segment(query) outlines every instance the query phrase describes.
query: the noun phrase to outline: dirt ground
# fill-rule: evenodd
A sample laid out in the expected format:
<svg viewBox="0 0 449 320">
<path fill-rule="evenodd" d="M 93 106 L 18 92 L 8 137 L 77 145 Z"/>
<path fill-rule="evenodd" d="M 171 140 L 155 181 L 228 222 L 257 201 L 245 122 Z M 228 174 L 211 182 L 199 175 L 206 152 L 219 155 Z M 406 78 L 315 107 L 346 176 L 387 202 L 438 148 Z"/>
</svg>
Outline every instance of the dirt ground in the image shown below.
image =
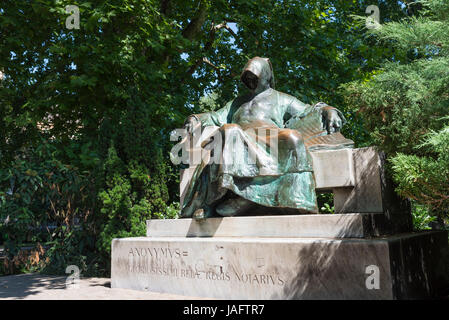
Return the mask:
<svg viewBox="0 0 449 320">
<path fill-rule="evenodd" d="M 0 277 L 0 300 L 20 300 L 24 299 L 37 300 L 179 300 L 202 299 L 195 297 L 189 297 L 177 295 L 160 293 L 139 291 L 124 289 L 110 289 L 110 279 L 106 278 L 81 278 L 78 284 L 78 288 L 66 286 L 66 277 L 51 276 L 36 274 L 23 274 L 21 275 L 16 275 Z"/>
</svg>

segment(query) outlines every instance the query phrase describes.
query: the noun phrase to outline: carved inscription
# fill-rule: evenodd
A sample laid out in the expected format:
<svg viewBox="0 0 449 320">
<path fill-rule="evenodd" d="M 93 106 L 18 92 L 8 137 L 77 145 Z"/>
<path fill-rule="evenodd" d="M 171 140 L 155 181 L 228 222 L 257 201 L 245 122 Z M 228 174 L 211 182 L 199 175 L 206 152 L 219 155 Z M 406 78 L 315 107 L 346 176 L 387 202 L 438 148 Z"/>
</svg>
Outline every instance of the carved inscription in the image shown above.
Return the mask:
<svg viewBox="0 0 449 320">
<path fill-rule="evenodd" d="M 189 257 L 189 252 L 184 249 L 173 247 L 161 247 L 150 247 L 130 248 L 128 252 L 128 263 L 127 267 L 129 272 L 171 277 L 180 278 L 186 278 L 210 281 L 223 281 L 227 282 L 232 281 L 252 285 L 263 285 L 282 286 L 285 284 L 285 280 L 277 274 L 273 274 L 260 272 L 248 272 L 237 270 L 231 265 L 226 265 L 221 255 L 215 263 L 208 263 L 202 259 L 193 260 L 196 262 L 188 264 L 184 258 Z M 256 258 L 256 267 L 259 269 L 264 266 L 264 258 Z M 216 250 L 224 250 L 222 246 Z M 215 260 L 211 257 L 211 261 Z"/>
</svg>

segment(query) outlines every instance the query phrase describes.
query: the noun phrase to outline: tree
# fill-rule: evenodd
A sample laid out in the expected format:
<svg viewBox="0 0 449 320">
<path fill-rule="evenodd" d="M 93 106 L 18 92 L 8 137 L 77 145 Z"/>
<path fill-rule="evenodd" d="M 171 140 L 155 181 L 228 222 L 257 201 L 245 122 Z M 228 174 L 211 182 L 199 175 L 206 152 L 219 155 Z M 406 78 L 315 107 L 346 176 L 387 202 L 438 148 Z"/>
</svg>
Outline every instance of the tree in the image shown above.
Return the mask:
<svg viewBox="0 0 449 320">
<path fill-rule="evenodd" d="M 146 0 L 130 1 L 108 0 L 82 1 L 55 0 L 29 1 L 4 0 L 0 8 L 0 60 L 5 76 L 1 92 L 2 101 L 1 146 L 4 151 L 2 160 L 7 161 L 14 150 L 39 141 L 38 123 L 51 125 L 51 134 L 67 142 L 72 136 L 94 139 L 102 122 L 107 118 L 118 123 L 132 95 L 138 94 L 151 110 L 151 123 L 162 130 L 165 135 L 175 127 L 180 125 L 205 92 L 216 90 L 221 104 L 234 96 L 242 66 L 248 58 L 257 55 L 270 57 L 273 62 L 280 90 L 290 93 L 307 102 L 322 100 L 339 105 L 343 101 L 336 91 L 337 85 L 370 73 L 382 57 L 392 55 L 392 49 L 375 46 L 360 37 L 360 28 L 353 23 L 351 15 L 363 13 L 370 1 L 327 0 L 323 1 L 205 1 L 178 1 L 164 0 L 159 3 Z M 65 5 L 78 5 L 80 9 L 80 29 L 66 29 L 65 22 L 69 14 L 65 10 Z M 398 3 L 380 2 L 383 20 L 388 21 L 404 14 Z"/>
<path fill-rule="evenodd" d="M 447 177 L 448 161 L 447 163 L 448 144 L 447 117 L 449 113 L 449 2 L 442 0 L 426 0 L 418 3 L 412 16 L 405 18 L 400 21 L 387 23 L 381 28 L 369 31 L 382 42 L 394 43 L 398 50 L 398 55 L 393 57 L 367 80 L 354 82 L 346 86 L 347 104 L 351 105 L 361 113 L 375 143 L 388 153 L 392 164 L 393 176 L 398 184 L 399 193 L 427 206 L 432 214 L 438 214 L 441 218 L 449 213 L 448 199 L 449 189 Z"/>
<path fill-rule="evenodd" d="M 432 131 L 426 137 L 423 144 L 417 147 L 427 150 L 427 156 L 408 155 L 401 153 L 391 159 L 393 165 L 394 177 L 398 184 L 398 191 L 403 195 L 429 207 L 433 213 L 447 216 L 449 208 L 449 152 L 449 125 L 437 132 Z"/>
</svg>

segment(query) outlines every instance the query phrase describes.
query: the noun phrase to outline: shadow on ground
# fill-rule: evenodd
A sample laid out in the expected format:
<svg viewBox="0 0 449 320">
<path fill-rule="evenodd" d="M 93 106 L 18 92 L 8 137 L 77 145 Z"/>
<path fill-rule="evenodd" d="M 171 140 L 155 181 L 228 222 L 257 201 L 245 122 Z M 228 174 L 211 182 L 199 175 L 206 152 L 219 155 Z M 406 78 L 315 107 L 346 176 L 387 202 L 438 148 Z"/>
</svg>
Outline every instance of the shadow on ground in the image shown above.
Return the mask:
<svg viewBox="0 0 449 320">
<path fill-rule="evenodd" d="M 41 295 L 50 290 L 67 290 L 66 281 L 67 277 L 63 276 L 53 276 L 43 275 L 36 273 L 16 275 L 0 277 L 0 299 L 20 299 L 33 298 L 31 297 Z M 92 280 L 88 282 L 84 281 L 83 280 L 82 287 L 101 287 L 110 289 L 111 285 L 109 280 L 106 281 L 102 280 Z"/>
<path fill-rule="evenodd" d="M 28 296 L 37 294 L 50 289 L 66 289 L 66 277 L 54 277 L 50 278 L 46 276 L 38 274 L 24 274 L 22 275 L 17 275 L 0 277 L 0 299 L 5 298 L 14 298 L 19 299 L 28 297 Z"/>
<path fill-rule="evenodd" d="M 75 287 L 71 286 L 66 286 L 66 276 L 53 276 L 34 273 L 35 274 L 25 274 L 0 277 L 0 300 L 176 300 L 205 299 L 197 297 L 189 297 L 155 292 L 141 291 L 127 289 L 111 288 L 111 281 L 107 278 L 80 278 L 79 285 Z"/>
</svg>

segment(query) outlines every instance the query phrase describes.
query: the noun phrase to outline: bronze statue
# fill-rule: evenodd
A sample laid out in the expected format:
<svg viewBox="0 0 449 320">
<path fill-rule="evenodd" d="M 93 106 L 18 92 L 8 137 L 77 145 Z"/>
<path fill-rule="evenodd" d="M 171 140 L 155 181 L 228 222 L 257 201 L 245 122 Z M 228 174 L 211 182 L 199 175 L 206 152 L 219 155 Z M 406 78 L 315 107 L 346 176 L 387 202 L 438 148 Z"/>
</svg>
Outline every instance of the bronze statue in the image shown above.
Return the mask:
<svg viewBox="0 0 449 320">
<path fill-rule="evenodd" d="M 241 75 L 241 80 L 251 92 L 247 94 L 239 96 L 217 111 L 188 116 L 184 126 L 190 134 L 194 127 L 199 125 L 203 128 L 209 126 L 217 126 L 223 138 L 224 146 L 220 147 L 222 163 L 202 163 L 196 167 L 188 186 L 181 210 L 181 217 L 191 217 L 202 218 L 214 216 L 230 216 L 250 214 L 297 213 L 318 213 L 313 172 L 309 148 L 323 145 L 323 137 L 329 135 L 334 137 L 324 143 L 325 148 L 337 148 L 350 144 L 339 132 L 345 120 L 340 111 L 321 102 L 313 106 L 302 102 L 294 97 L 274 89 L 274 77 L 271 63 L 267 58 L 255 57 L 246 64 Z M 239 155 L 252 155 L 254 161 L 246 163 L 232 161 Z M 233 140 L 242 142 L 236 151 Z"/>
</svg>

